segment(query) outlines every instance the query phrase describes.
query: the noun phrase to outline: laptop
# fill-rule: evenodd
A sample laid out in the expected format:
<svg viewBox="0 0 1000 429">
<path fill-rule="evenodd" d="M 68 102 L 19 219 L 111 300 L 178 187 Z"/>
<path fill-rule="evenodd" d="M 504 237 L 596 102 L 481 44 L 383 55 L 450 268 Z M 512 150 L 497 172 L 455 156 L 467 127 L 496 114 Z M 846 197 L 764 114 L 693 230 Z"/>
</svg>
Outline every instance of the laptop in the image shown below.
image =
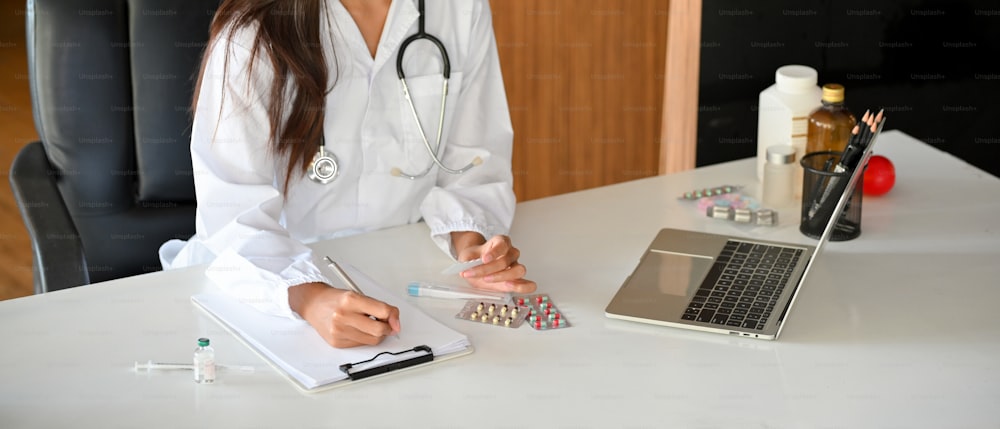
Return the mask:
<svg viewBox="0 0 1000 429">
<path fill-rule="evenodd" d="M 871 156 L 875 141 L 884 124 L 882 120 L 866 145 L 845 186 L 834 187 L 840 194 L 829 193 L 826 208 L 831 215 L 816 245 L 812 246 L 666 228 L 661 230 L 646 249 L 637 265 L 604 310 L 607 317 L 679 328 L 770 340 L 777 339 L 785 325 L 788 314 L 824 244 L 829 240 Z M 827 180 L 826 187 L 834 186 Z"/>
</svg>

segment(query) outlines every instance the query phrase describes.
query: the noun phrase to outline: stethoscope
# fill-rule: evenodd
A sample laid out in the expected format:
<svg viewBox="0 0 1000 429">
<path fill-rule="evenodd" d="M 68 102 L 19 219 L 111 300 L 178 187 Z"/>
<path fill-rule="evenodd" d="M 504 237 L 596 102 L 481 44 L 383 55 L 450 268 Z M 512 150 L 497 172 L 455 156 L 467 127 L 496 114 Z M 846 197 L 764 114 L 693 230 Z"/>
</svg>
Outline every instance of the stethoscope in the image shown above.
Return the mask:
<svg viewBox="0 0 1000 429">
<path fill-rule="evenodd" d="M 482 159 L 477 156 L 468 164 L 458 169 L 447 168 L 440 159 L 441 142 L 450 74 L 450 60 L 445 47 L 441 41 L 425 31 L 424 6 L 424 0 L 418 0 L 418 32 L 404 40 L 399 49 L 396 64 L 397 74 L 402 87 L 403 94 L 409 106 L 424 145 L 431 158 L 431 163 L 423 170 L 416 174 L 407 173 L 395 166 L 391 171 L 391 175 L 413 180 L 426 176 L 435 164 L 443 171 L 452 174 L 461 174 L 482 163 Z M 403 67 L 403 59 L 405 50 L 411 42 L 424 39 L 433 43 L 439 50 L 443 63 L 442 73 L 443 77 L 442 92 L 437 134 L 435 145 L 431 147 L 420 121 L 406 82 Z M 325 150 L 325 139 L 321 138 L 318 151 L 310 165 L 308 175 L 311 180 L 321 184 L 331 183 L 337 176 L 339 171 L 339 162 L 335 155 Z"/>
</svg>

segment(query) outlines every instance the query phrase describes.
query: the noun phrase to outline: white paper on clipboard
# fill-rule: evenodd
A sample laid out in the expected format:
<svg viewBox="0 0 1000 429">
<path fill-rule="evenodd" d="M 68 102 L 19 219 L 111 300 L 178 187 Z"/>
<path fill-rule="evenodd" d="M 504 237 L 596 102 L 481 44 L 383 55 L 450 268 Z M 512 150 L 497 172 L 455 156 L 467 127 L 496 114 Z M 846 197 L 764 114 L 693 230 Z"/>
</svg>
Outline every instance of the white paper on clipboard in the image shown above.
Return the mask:
<svg viewBox="0 0 1000 429">
<path fill-rule="evenodd" d="M 191 297 L 194 303 L 304 392 L 312 392 L 355 383 L 339 368 L 342 364 L 366 361 L 383 352 L 393 353 L 424 345 L 431 347 L 434 357 L 433 363 L 468 354 L 474 351 L 467 337 L 435 320 L 418 308 L 392 294 L 352 266 L 345 264 L 345 268 L 368 296 L 386 302 L 399 308 L 402 330 L 398 338 L 388 337 L 377 346 L 364 346 L 340 349 L 330 346 L 304 321 L 264 314 L 221 293 L 204 293 Z M 408 353 L 397 356 L 385 354 L 371 364 L 388 364 L 408 358 Z M 382 375 L 394 374 L 395 370 Z"/>
</svg>

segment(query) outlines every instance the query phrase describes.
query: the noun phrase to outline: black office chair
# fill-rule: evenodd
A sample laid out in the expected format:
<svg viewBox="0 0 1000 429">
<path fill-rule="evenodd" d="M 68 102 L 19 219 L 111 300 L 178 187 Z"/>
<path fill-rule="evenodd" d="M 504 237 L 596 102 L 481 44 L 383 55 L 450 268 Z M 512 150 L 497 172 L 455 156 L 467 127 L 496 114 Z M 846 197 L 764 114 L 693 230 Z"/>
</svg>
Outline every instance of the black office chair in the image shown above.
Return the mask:
<svg viewBox="0 0 1000 429">
<path fill-rule="evenodd" d="M 189 146 L 191 116 L 189 107 L 201 55 L 206 45 L 210 22 L 219 0 L 27 0 L 27 37 L 29 72 L 35 124 L 41 140 L 27 145 L 17 154 L 11 167 L 10 183 L 32 242 L 35 293 L 43 293 L 162 269 L 157 254 L 159 245 L 170 238 L 189 238 L 194 232 L 195 197 Z"/>
</svg>

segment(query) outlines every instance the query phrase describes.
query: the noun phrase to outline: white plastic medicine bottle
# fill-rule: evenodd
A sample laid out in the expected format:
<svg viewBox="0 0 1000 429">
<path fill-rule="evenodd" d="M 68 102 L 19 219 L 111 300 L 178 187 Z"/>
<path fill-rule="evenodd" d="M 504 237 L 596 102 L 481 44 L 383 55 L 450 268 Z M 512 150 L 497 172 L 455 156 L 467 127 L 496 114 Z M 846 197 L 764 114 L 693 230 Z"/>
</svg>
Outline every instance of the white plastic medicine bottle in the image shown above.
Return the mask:
<svg viewBox="0 0 1000 429">
<path fill-rule="evenodd" d="M 804 155 L 807 138 L 809 113 L 821 105 L 822 90 L 818 83 L 818 74 L 815 69 L 802 65 L 786 65 L 777 69 L 775 76 L 775 83 L 760 93 L 758 109 L 757 158 L 757 179 L 763 181 L 763 170 L 767 155 L 767 148 L 773 145 L 790 143 L 796 150 L 796 159 L 801 159 Z M 797 166 L 795 184 L 801 187 L 801 166 Z M 801 189 L 797 189 L 795 195 L 801 194 Z"/>
</svg>

